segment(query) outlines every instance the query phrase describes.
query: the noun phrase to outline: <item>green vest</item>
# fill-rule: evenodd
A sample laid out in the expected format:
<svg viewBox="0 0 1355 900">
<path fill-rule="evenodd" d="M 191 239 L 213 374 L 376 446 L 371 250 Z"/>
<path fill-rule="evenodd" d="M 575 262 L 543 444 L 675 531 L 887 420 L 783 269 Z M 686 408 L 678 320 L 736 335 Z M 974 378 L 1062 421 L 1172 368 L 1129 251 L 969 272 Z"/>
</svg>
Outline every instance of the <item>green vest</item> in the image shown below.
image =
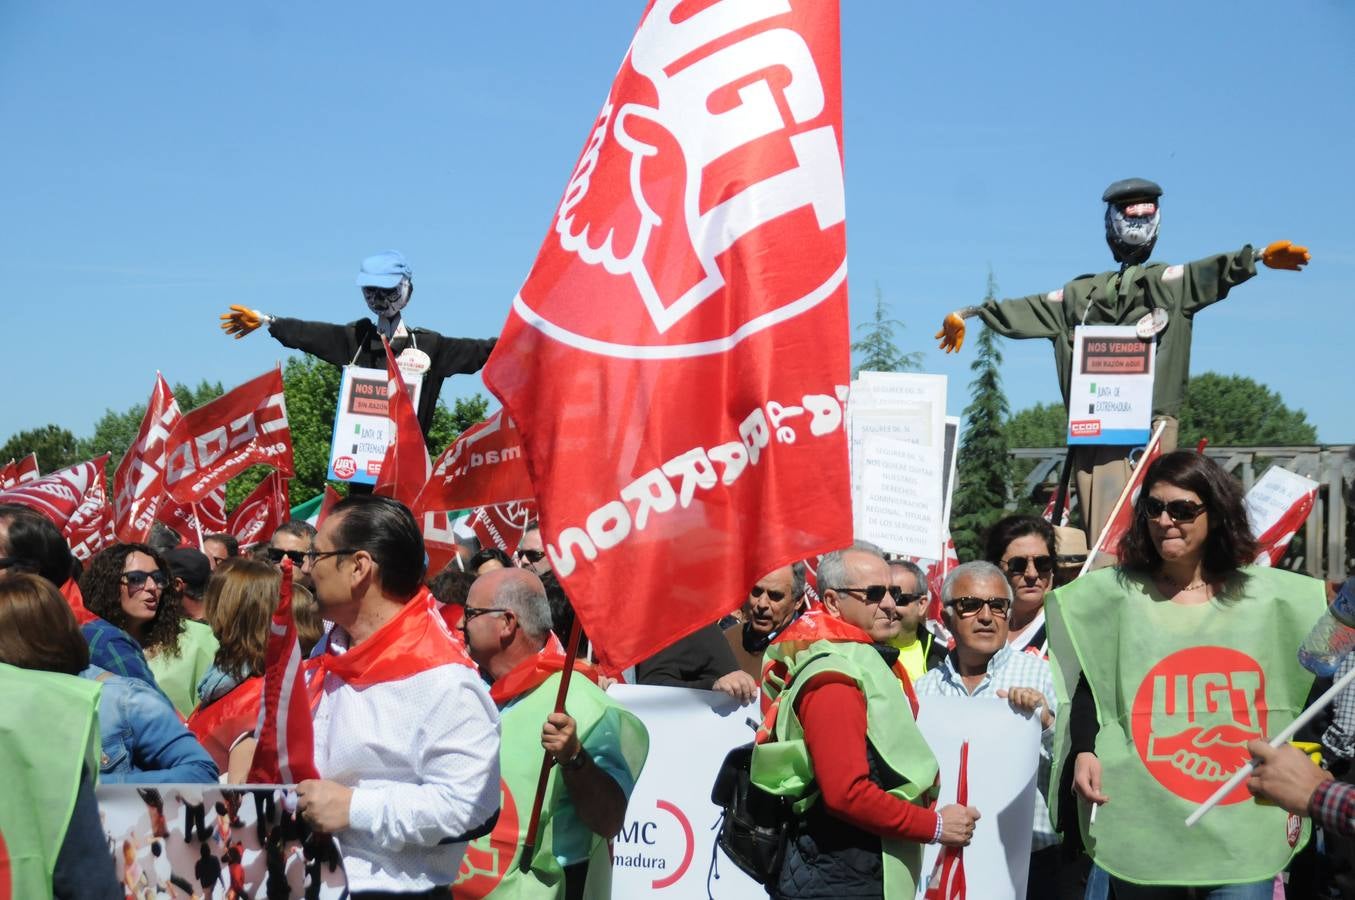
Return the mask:
<svg viewBox="0 0 1355 900">
<path fill-rule="evenodd" d="M 99 771 L 97 705 L 101 684 L 87 680 L 0 664 L 0 809 L 0 896 L 17 898 L 52 897 L 54 867 L 76 800 L 83 768 L 96 778 Z"/>
<path fill-rule="evenodd" d="M 1219 885 L 1256 882 L 1275 876 L 1307 840 L 1307 826 L 1278 807 L 1259 805 L 1242 784 L 1190 829 L 1183 821 L 1247 760 L 1246 741 L 1275 734 L 1292 722 L 1304 705 L 1314 677 L 1297 665 L 1296 650 L 1326 606 L 1323 584 L 1306 576 L 1264 567 L 1244 567 L 1245 579 L 1205 605 L 1187 606 L 1166 601 L 1143 577 L 1108 568 L 1093 572 L 1050 594 L 1046 612 L 1060 706 L 1065 710 L 1083 672 L 1095 698 L 1099 727 L 1094 748 L 1102 767 L 1102 790 L 1109 799 L 1089 824 L 1089 805 L 1079 800 L 1080 822 L 1088 851 L 1097 864 L 1119 878 L 1140 884 Z M 1069 750 L 1069 719 L 1058 716 L 1053 783 L 1059 784 L 1059 770 Z"/>
<path fill-rule="evenodd" d="M 566 786 L 557 766 L 551 768 L 543 804 L 537 842 L 528 872 L 522 870 L 519 859 L 525 840 L 542 761 L 541 732 L 547 716 L 553 712 L 561 674 L 556 673 L 501 712 L 501 811 L 493 832 L 469 843 L 452 894 L 458 900 L 488 897 L 528 900 L 553 900 L 565 896 L 564 872 L 554 852 L 554 816 L 566 795 Z M 609 711 L 609 720 L 618 723 L 621 750 L 633 777 L 638 777 L 648 750 L 648 735 L 639 719 L 609 698 L 586 677 L 576 672 L 570 681 L 566 702 L 567 713 L 576 720 L 580 743 L 584 743 Z M 594 834 L 591 838 L 586 898 L 610 898 L 611 862 L 606 839 Z"/>
<path fill-rule="evenodd" d="M 193 712 L 199 701 L 197 686 L 213 663 L 219 644 L 209 625 L 184 618 L 181 623 L 178 646 L 180 652 L 176 657 L 162 650 L 147 655 L 147 663 L 159 686 L 182 716 L 187 717 Z"/>
<path fill-rule="evenodd" d="M 793 799 L 796 813 L 804 813 L 818 798 L 812 763 L 805 744 L 803 730 L 794 706 L 801 689 L 817 674 L 836 671 L 852 679 L 867 698 L 867 737 L 886 765 L 904 781 L 888 792 L 900 799 L 922 805 L 934 798 L 937 784 L 938 764 L 915 722 L 909 702 L 897 678 L 872 645 L 856 642 L 817 640 L 787 659 L 789 684 L 778 695 L 779 707 L 770 742 L 755 745 L 751 765 L 751 781 L 771 794 Z M 884 867 L 884 898 L 913 898 L 920 875 L 923 847 L 919 843 L 881 838 Z M 773 644 L 768 653 L 776 652 L 781 645 Z"/>
</svg>

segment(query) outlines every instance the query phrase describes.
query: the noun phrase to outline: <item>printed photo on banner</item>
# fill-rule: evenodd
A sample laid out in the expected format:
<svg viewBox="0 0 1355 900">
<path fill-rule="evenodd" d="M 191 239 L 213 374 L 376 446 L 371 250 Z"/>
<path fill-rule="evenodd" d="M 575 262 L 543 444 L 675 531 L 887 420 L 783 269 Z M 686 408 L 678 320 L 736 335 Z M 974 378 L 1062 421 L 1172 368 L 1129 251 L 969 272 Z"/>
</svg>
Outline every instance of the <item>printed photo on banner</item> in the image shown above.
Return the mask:
<svg viewBox="0 0 1355 900">
<path fill-rule="evenodd" d="M 102 785 L 96 791 L 105 834 L 119 880 L 128 898 L 188 897 L 304 897 L 319 900 L 339 900 L 349 894 L 338 847 L 330 838 L 312 833 L 295 813 L 295 799 L 283 786 L 253 786 L 248 789 L 230 789 L 201 785 L 158 784 L 154 785 Z"/>
</svg>

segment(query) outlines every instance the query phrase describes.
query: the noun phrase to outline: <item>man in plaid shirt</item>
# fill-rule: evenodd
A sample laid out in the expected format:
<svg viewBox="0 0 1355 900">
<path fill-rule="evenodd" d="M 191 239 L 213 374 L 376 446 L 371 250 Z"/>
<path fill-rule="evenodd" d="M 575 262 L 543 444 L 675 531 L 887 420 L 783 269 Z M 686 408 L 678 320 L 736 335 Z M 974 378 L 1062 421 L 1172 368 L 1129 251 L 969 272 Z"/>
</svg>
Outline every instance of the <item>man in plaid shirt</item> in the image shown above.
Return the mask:
<svg viewBox="0 0 1355 900">
<path fill-rule="evenodd" d="M 941 591 L 945 622 L 955 639 L 955 646 L 938 667 L 925 674 L 915 685 L 921 706 L 925 707 L 928 696 L 955 696 L 1007 700 L 1019 713 L 1039 717 L 1042 726 L 1041 747 L 1036 783 L 1041 797 L 1035 805 L 1027 896 L 1056 896 L 1059 865 L 1058 835 L 1050 821 L 1047 804 L 1056 708 L 1054 679 L 1048 661 L 1035 654 L 1012 649 L 1008 642 L 1008 618 L 1013 598 L 1010 582 L 1001 570 L 984 560 L 962 564 L 948 574 Z"/>
<path fill-rule="evenodd" d="M 1255 769 L 1246 783 L 1252 794 L 1278 805 L 1294 814 L 1310 816 L 1316 824 L 1346 835 L 1355 835 L 1355 785 L 1335 780 L 1332 775 L 1314 764 L 1308 756 L 1290 744 L 1277 749 L 1262 740 L 1253 740 L 1247 746 L 1255 761 Z"/>
</svg>

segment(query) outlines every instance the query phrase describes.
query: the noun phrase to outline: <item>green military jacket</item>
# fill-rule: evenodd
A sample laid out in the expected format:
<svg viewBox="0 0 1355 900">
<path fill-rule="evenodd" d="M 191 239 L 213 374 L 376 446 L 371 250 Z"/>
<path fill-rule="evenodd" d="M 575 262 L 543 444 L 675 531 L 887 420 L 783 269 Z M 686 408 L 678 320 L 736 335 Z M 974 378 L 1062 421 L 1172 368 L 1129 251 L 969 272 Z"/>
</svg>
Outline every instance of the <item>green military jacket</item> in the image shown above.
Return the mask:
<svg viewBox="0 0 1355 900">
<path fill-rule="evenodd" d="M 1217 255 L 1183 265 L 1152 264 L 1128 267 L 1123 273 L 1116 271 L 1078 277 L 1059 290 L 1019 298 L 987 301 L 978 310 L 985 324 L 1006 338 L 1044 338 L 1052 341 L 1061 389 L 1066 407 L 1070 391 L 1074 329 L 1079 325 L 1132 325 L 1156 307 L 1167 311 L 1169 323 L 1157 338 L 1153 414 L 1179 417 L 1188 377 L 1193 320 L 1196 311 L 1225 298 L 1231 289 L 1257 274 L 1253 249 L 1249 244 L 1236 252 Z"/>
</svg>

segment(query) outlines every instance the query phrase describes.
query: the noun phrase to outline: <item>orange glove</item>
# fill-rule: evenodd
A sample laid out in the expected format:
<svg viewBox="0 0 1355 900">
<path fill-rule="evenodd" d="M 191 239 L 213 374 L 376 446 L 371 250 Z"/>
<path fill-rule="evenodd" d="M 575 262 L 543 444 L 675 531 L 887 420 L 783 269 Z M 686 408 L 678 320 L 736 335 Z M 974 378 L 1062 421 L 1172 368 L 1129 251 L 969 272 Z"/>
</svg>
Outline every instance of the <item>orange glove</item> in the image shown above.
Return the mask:
<svg viewBox="0 0 1355 900">
<path fill-rule="evenodd" d="M 1307 248 L 1293 244 L 1286 240 L 1274 241 L 1266 247 L 1262 254 L 1262 260 L 1265 265 L 1271 268 L 1298 271 L 1310 261 L 1310 254 Z"/>
<path fill-rule="evenodd" d="M 231 305 L 229 312 L 220 316 L 221 321 L 220 326 L 225 333 L 239 339 L 259 328 L 265 317 L 259 312 L 240 305 Z"/>
<path fill-rule="evenodd" d="M 959 351 L 963 345 L 966 329 L 964 320 L 957 312 L 953 312 L 944 317 L 942 328 L 934 337 L 940 340 L 939 348 L 944 350 L 948 353 Z"/>
</svg>

